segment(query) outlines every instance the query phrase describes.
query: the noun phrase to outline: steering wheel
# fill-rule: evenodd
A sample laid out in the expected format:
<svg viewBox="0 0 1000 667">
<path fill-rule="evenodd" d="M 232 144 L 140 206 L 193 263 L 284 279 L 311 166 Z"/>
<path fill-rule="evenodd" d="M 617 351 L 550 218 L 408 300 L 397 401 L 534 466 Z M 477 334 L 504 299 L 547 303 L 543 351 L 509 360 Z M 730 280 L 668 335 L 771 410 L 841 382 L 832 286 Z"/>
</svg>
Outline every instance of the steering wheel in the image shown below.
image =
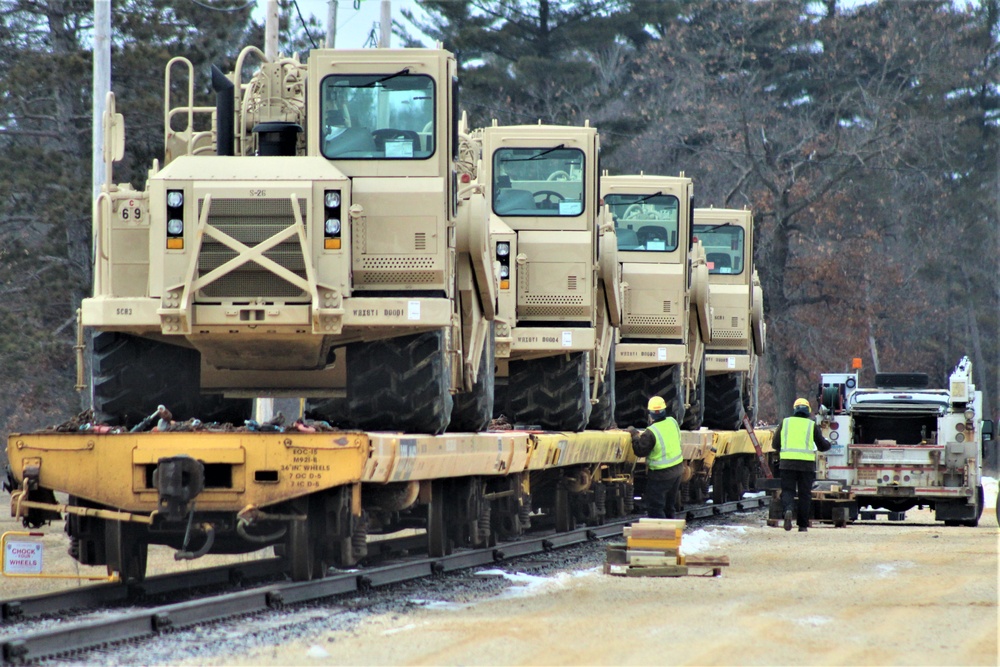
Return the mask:
<svg viewBox="0 0 1000 667">
<path fill-rule="evenodd" d="M 632 219 L 637 218 L 641 216 L 643 212 L 643 208 L 641 204 L 635 203 L 628 206 L 622 216 L 623 219 Z"/>
<path fill-rule="evenodd" d="M 547 190 L 541 190 L 533 193 L 536 206 L 540 209 L 558 209 L 560 202 L 566 199 L 565 196 L 555 191 Z"/>
<path fill-rule="evenodd" d="M 546 180 L 549 181 L 569 181 L 570 177 L 568 173 L 560 170 L 561 171 L 556 171 L 550 174 Z"/>
<path fill-rule="evenodd" d="M 639 240 L 644 245 L 650 241 L 663 241 L 665 244 L 668 240 L 666 231 L 663 227 L 649 225 L 649 226 L 640 227 L 636 232 Z"/>
</svg>

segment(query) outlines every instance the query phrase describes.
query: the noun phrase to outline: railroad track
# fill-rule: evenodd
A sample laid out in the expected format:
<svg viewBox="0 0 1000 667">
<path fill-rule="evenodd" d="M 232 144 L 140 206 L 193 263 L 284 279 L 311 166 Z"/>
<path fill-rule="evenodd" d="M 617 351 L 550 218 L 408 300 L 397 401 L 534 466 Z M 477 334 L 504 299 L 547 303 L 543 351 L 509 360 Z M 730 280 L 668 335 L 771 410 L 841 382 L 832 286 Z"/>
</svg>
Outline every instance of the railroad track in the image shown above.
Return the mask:
<svg viewBox="0 0 1000 667">
<path fill-rule="evenodd" d="M 137 640 L 190 626 L 294 605 L 499 562 L 622 535 L 623 526 L 635 521 L 634 516 L 597 526 L 584 527 L 565 532 L 529 537 L 487 548 L 465 550 L 438 558 L 420 558 L 353 571 L 335 573 L 321 579 L 303 582 L 277 582 L 177 603 L 141 608 L 131 608 L 119 614 L 66 623 L 37 632 L 5 634 L 0 639 L 0 648 L 4 664 L 17 664 L 78 653 L 97 647 Z M 172 593 L 191 588 L 240 583 L 281 573 L 286 565 L 282 559 L 268 559 L 249 563 L 153 577 L 140 584 L 102 584 L 64 593 L 3 601 L 4 619 L 20 619 L 70 609 L 93 608 L 127 602 L 138 596 Z M 689 521 L 767 507 L 770 498 L 760 497 L 720 504 L 686 508 L 684 514 Z"/>
</svg>

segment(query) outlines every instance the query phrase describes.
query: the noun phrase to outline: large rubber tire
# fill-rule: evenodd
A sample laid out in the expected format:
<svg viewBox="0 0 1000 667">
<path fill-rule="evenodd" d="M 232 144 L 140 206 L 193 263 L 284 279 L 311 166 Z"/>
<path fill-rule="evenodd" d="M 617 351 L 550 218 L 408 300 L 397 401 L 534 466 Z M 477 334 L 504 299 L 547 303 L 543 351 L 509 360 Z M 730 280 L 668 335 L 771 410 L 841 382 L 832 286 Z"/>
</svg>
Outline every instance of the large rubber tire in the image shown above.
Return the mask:
<svg viewBox="0 0 1000 667">
<path fill-rule="evenodd" d="M 615 369 L 615 345 L 612 343 L 603 379 L 598 388 L 598 402 L 593 406 L 587 428 L 595 430 L 607 430 L 615 427 L 616 388 L 615 383 L 616 376 Z"/>
<path fill-rule="evenodd" d="M 252 399 L 226 399 L 218 395 L 200 395 L 200 353 L 195 350 L 116 332 L 98 332 L 93 337 L 93 409 L 97 421 L 114 425 L 133 426 L 152 413 L 162 404 L 170 410 L 175 420 L 185 420 L 196 417 L 204 421 L 226 421 L 240 425 L 251 416 Z"/>
<path fill-rule="evenodd" d="M 695 390 L 690 397 L 689 406 L 686 410 L 681 425 L 681 429 L 694 431 L 699 429 L 703 424 L 705 408 L 706 377 L 705 372 L 705 360 L 703 355 L 701 362 L 699 372 L 699 378 Z"/>
<path fill-rule="evenodd" d="M 448 430 L 452 432 L 479 432 L 487 429 L 493 416 L 495 396 L 495 338 L 491 322 L 489 335 L 481 358 L 476 382 L 471 392 L 457 393 L 453 398 L 454 403 Z"/>
<path fill-rule="evenodd" d="M 976 504 L 976 514 L 974 519 L 967 520 L 962 522 L 962 525 L 969 527 L 976 527 L 978 524 L 984 508 L 985 500 L 984 486 L 980 485 L 977 487 Z"/>
<path fill-rule="evenodd" d="M 589 399 L 589 355 L 584 351 L 527 361 L 511 361 L 508 385 L 509 417 L 514 424 L 537 426 L 544 430 L 569 431 L 583 431 L 589 420 L 592 408 Z"/>
<path fill-rule="evenodd" d="M 705 395 L 705 405 L 703 425 L 711 429 L 730 430 L 739 430 L 742 426 L 742 420 L 744 413 L 743 397 L 744 377 L 744 372 L 735 372 L 709 376 L 706 380 Z"/>
<path fill-rule="evenodd" d="M 666 403 L 668 415 L 673 417 L 680 423 L 684 413 L 684 403 L 682 397 L 682 389 L 681 366 L 676 364 L 637 370 L 616 372 L 616 403 L 615 420 L 619 428 L 626 428 L 630 425 L 639 428 L 644 428 L 648 425 L 647 410 L 648 400 L 653 396 L 661 396 Z"/>
<path fill-rule="evenodd" d="M 447 428 L 451 417 L 453 402 L 450 392 L 450 378 L 444 330 L 366 343 L 351 344 L 347 354 L 347 403 L 349 427 L 376 430 L 396 430 L 415 433 L 440 434 Z"/>
</svg>

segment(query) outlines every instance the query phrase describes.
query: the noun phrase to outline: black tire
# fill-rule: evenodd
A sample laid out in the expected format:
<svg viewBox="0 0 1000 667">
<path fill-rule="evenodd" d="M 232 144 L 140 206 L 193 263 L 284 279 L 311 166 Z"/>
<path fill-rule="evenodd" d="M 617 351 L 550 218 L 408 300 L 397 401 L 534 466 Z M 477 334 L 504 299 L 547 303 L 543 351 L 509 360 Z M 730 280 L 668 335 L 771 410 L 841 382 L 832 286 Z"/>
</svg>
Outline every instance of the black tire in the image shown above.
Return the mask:
<svg viewBox="0 0 1000 667">
<path fill-rule="evenodd" d="M 758 409 L 759 387 L 759 370 L 745 374 L 745 379 L 743 395 L 743 402 L 744 412 L 749 418 L 752 424 L 756 424 Z"/>
<path fill-rule="evenodd" d="M 494 377 L 494 408 L 493 417 L 498 418 L 501 416 L 509 416 L 509 408 L 507 400 L 508 394 L 507 388 L 508 386 L 508 377 Z"/>
<path fill-rule="evenodd" d="M 645 428 L 648 424 L 646 407 L 650 398 L 657 395 L 663 398 L 667 406 L 668 415 L 673 417 L 680 423 L 683 417 L 684 405 L 682 393 L 681 365 L 670 365 L 636 370 L 616 372 L 616 402 L 615 421 L 620 428 L 626 428 L 630 425 L 639 428 Z"/>
<path fill-rule="evenodd" d="M 976 527 L 978 524 L 984 508 L 985 500 L 984 486 L 980 485 L 977 487 L 976 504 L 976 514 L 974 519 L 967 520 L 962 522 L 962 525 L 969 527 Z"/>
<path fill-rule="evenodd" d="M 693 394 L 690 398 L 690 405 L 686 410 L 680 427 L 685 430 L 698 430 L 703 424 L 705 408 L 706 379 L 705 372 L 705 360 L 703 354 L 700 366 L 698 383 Z"/>
<path fill-rule="evenodd" d="M 133 426 L 155 411 L 159 404 L 166 406 L 177 421 L 196 417 L 204 421 L 227 421 L 240 425 L 251 416 L 252 399 L 225 399 L 219 395 L 200 395 L 200 353 L 195 350 L 117 332 L 98 332 L 93 337 L 93 409 L 97 421 L 114 425 Z"/>
<path fill-rule="evenodd" d="M 451 419 L 448 430 L 452 432 L 478 432 L 486 430 L 493 416 L 495 397 L 495 337 L 492 323 L 490 323 L 490 330 L 480 362 L 476 382 L 471 392 L 464 392 L 454 395 Z"/>
<path fill-rule="evenodd" d="M 142 582 L 145 578 L 147 565 L 148 547 L 148 532 L 144 527 L 134 523 L 105 520 L 105 537 L 108 574 L 118 573 L 122 582 L 129 583 L 135 583 Z"/>
<path fill-rule="evenodd" d="M 453 403 L 450 391 L 450 379 L 444 330 L 366 343 L 351 344 L 347 354 L 347 406 L 349 426 L 375 430 L 396 430 L 408 432 L 436 434 L 444 432 L 450 421 Z"/>
<path fill-rule="evenodd" d="M 743 396 L 744 372 L 735 372 L 708 376 L 706 380 L 703 425 L 711 429 L 730 430 L 739 430 L 742 426 L 744 411 Z"/>
<path fill-rule="evenodd" d="M 512 423 L 526 425 L 536 425 L 544 430 L 571 431 L 581 431 L 585 429 L 591 414 L 591 405 L 589 399 L 589 354 L 581 352 L 533 360 L 511 362 L 508 384 L 509 416 Z"/>
<path fill-rule="evenodd" d="M 587 428 L 595 430 L 607 430 L 615 427 L 615 418 L 616 392 L 615 381 L 616 377 L 615 370 L 615 346 L 613 342 L 609 354 L 609 358 L 602 381 L 598 388 L 598 401 L 592 408 L 590 419 Z"/>
<path fill-rule="evenodd" d="M 713 464 L 711 475 L 712 491 L 712 499 L 714 505 L 721 505 L 727 501 L 727 487 L 729 483 L 727 471 L 727 462 L 723 459 L 716 458 Z"/>
</svg>

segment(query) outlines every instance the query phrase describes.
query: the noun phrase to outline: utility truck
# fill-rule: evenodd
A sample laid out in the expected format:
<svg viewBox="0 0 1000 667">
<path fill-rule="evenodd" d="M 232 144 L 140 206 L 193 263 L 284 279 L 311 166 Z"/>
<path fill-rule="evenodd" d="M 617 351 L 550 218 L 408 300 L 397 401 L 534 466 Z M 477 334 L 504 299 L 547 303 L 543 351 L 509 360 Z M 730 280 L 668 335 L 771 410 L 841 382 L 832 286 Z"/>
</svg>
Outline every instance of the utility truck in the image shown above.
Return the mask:
<svg viewBox="0 0 1000 667">
<path fill-rule="evenodd" d="M 311 414 L 342 426 L 429 432 L 484 429 L 492 415 L 493 365 L 489 359 L 497 289 L 489 245 L 487 211 L 481 186 L 458 181 L 457 66 L 453 54 L 439 49 L 312 50 L 306 65 L 295 58 L 268 60 L 258 48 L 246 47 L 229 76 L 213 68 L 216 107 L 196 104 L 194 90 L 202 85 L 189 59 L 176 57 L 165 66 L 164 162 L 155 161 L 143 190 L 123 184 L 105 186 L 94 208 L 95 271 L 93 296 L 82 303 L 82 326 L 93 330 L 93 403 L 99 421 L 131 425 L 165 404 L 177 420 L 192 417 L 240 422 L 249 416 L 252 396 L 308 397 Z M 111 96 L 105 118 L 108 183 L 112 183 L 110 165 L 124 156 L 124 121 Z M 247 82 L 240 78 L 254 59 L 260 64 Z"/>
<path fill-rule="evenodd" d="M 606 224 L 598 192 L 598 156 L 600 145 L 598 132 L 587 123 L 581 127 L 543 125 L 501 126 L 494 124 L 471 133 L 472 153 L 481 155 L 474 177 L 487 192 L 490 209 L 490 233 L 493 258 L 499 267 L 498 307 L 495 332 L 495 345 L 499 402 L 495 409 L 516 424 L 554 430 L 608 429 L 614 424 L 615 385 L 613 347 L 621 310 L 614 228 Z"/>
<path fill-rule="evenodd" d="M 621 274 L 623 312 L 619 338 L 615 349 L 616 419 L 618 427 L 647 426 L 646 405 L 650 396 L 659 395 L 666 401 L 668 411 L 685 429 L 696 430 L 701 426 L 704 407 L 704 376 L 705 344 L 711 339 L 712 323 L 709 299 L 709 272 L 703 247 L 691 237 L 693 185 L 690 178 L 647 175 L 605 175 L 601 179 L 602 198 L 613 219 Z"/>
<path fill-rule="evenodd" d="M 706 344 L 704 425 L 711 428 L 740 430 L 744 413 L 755 422 L 758 404 L 759 370 L 759 357 L 765 353 L 766 331 L 763 315 L 763 293 L 753 258 L 753 216 L 750 210 L 700 208 L 694 210 L 694 235 L 704 248 L 708 267 L 712 313 L 711 340 Z"/>
<path fill-rule="evenodd" d="M 982 394 L 974 385 L 970 358 L 963 357 L 950 375 L 947 388 L 930 388 L 926 373 L 876 373 L 874 387 L 859 386 L 860 360 L 855 360 L 853 372 L 822 374 L 818 392 L 819 410 L 816 422 L 834 446 L 821 457 L 820 476 L 841 483 L 860 507 L 883 508 L 892 512 L 902 512 L 919 505 L 928 505 L 935 510 L 935 519 L 949 525 L 976 526 L 983 510 L 984 496 L 981 474 L 984 446 L 993 446 L 993 421 L 984 418 L 985 407 Z"/>
</svg>

